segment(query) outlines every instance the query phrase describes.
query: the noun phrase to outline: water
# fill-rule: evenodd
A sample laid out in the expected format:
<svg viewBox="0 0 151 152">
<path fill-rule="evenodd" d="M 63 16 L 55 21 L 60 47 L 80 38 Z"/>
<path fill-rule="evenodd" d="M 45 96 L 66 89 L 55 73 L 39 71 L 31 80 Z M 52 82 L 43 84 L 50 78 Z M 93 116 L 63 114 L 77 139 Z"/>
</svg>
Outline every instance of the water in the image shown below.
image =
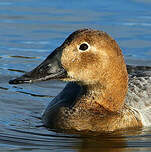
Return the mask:
<svg viewBox="0 0 151 152">
<path fill-rule="evenodd" d="M 116 39 L 123 51 L 127 63 L 137 65 L 151 65 L 151 0 L 119 0 L 115 1 L 97 0 L 92 0 L 82 1 L 78 0 L 74 1 L 70 0 L 63 1 L 59 0 L 54 1 L 44 0 L 0 0 L 0 151 L 16 151 L 32 151 L 37 152 L 42 151 L 69 151 L 73 152 L 82 151 L 104 151 L 108 152 L 129 151 L 151 151 L 151 128 L 148 128 L 130 131 L 124 131 L 116 134 L 104 135 L 97 137 L 77 135 L 71 135 L 64 133 L 60 133 L 53 130 L 49 130 L 41 126 L 42 122 L 39 118 L 49 102 L 60 92 L 65 85 L 65 83 L 57 81 L 52 81 L 32 84 L 12 85 L 8 85 L 8 80 L 19 76 L 25 72 L 30 70 L 43 61 L 47 55 L 63 42 L 63 41 L 70 33 L 79 28 L 88 27 L 106 31 Z"/>
</svg>

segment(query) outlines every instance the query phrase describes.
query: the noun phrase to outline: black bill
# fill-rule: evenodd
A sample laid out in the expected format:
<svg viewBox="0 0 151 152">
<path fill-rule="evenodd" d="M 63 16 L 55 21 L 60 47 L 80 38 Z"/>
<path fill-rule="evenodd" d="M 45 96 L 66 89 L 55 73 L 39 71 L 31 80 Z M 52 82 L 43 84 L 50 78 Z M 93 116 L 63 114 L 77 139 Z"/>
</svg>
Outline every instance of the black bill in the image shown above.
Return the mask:
<svg viewBox="0 0 151 152">
<path fill-rule="evenodd" d="M 43 81 L 51 79 L 58 79 L 65 78 L 67 77 L 67 73 L 65 69 L 62 67 L 61 62 L 62 51 L 61 47 L 59 47 L 48 56 L 41 64 L 30 72 L 27 73 L 22 76 L 17 78 L 13 80 L 10 80 L 9 83 L 12 84 L 30 83 L 37 81 Z"/>
</svg>

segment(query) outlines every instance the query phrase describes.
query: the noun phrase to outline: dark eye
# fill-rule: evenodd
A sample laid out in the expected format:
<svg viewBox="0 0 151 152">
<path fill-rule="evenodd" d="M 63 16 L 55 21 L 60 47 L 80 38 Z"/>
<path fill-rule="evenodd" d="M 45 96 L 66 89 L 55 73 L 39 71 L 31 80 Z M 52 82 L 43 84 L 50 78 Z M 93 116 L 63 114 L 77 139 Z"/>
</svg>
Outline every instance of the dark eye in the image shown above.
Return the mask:
<svg viewBox="0 0 151 152">
<path fill-rule="evenodd" d="M 86 51 L 89 47 L 90 46 L 86 43 L 82 43 L 79 47 L 79 50 L 84 51 Z"/>
</svg>

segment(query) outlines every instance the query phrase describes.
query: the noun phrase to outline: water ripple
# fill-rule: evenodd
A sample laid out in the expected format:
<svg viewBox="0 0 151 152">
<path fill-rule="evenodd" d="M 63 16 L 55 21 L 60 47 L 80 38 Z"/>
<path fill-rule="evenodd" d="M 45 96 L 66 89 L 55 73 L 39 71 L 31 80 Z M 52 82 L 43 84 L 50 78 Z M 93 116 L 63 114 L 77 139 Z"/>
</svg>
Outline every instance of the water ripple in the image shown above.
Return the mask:
<svg viewBox="0 0 151 152">
<path fill-rule="evenodd" d="M 13 55 L 15 56 L 8 56 L 14 58 L 19 58 L 32 59 L 38 59 L 40 57 L 31 57 L 23 56 L 19 56 L 15 55 L 17 56 Z"/>
</svg>

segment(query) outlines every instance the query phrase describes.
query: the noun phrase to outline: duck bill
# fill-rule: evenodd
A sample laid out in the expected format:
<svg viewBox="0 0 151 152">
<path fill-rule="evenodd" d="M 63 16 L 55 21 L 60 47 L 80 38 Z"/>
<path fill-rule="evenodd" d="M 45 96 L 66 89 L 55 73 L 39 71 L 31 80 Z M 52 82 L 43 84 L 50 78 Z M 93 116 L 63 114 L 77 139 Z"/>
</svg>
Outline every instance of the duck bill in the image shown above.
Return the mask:
<svg viewBox="0 0 151 152">
<path fill-rule="evenodd" d="M 61 63 L 62 49 L 58 48 L 50 54 L 42 63 L 30 72 L 27 73 L 13 80 L 10 80 L 9 83 L 11 84 L 15 84 L 30 83 L 38 81 L 43 81 L 53 79 L 62 79 L 67 77 L 67 73 L 65 69 L 62 67 Z"/>
</svg>

